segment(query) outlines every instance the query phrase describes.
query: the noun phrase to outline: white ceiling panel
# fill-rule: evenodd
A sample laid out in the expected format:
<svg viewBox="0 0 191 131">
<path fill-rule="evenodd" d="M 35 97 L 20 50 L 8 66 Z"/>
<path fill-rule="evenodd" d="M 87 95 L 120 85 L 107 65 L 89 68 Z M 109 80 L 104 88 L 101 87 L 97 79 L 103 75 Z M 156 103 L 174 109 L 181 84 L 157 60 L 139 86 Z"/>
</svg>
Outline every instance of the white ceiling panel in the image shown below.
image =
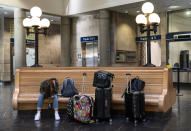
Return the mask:
<svg viewBox="0 0 191 131">
<path fill-rule="evenodd" d="M 185 9 L 191 8 L 191 0 L 148 0 L 153 3 L 155 8 L 154 12 L 161 13 L 159 12 L 171 11 Z M 141 11 L 141 7 L 144 2 L 138 2 L 140 3 L 136 3 L 125 5 L 120 6 L 111 8 L 109 9 L 111 10 L 123 13 L 128 12 L 128 14 L 133 15 L 137 15 L 137 11 Z M 179 6 L 176 8 L 170 9 L 169 7 L 171 6 Z"/>
</svg>

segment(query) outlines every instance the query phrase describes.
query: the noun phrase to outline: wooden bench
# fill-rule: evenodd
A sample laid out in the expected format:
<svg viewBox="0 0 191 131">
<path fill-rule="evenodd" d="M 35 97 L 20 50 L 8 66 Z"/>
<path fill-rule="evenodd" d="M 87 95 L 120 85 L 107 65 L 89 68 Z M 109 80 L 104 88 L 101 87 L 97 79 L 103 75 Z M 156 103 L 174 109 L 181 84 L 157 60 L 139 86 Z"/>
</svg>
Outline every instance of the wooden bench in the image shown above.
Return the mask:
<svg viewBox="0 0 191 131">
<path fill-rule="evenodd" d="M 106 70 L 110 72 L 114 73 L 115 77 L 112 83 L 113 87 L 112 92 L 113 92 L 112 101 L 112 108 L 116 110 L 125 110 L 124 103 L 124 98 L 120 98 L 126 87 L 127 82 L 126 79 L 126 73 L 131 73 L 132 78 L 139 76 L 143 80 L 144 80 L 146 84 L 144 89 L 146 106 L 146 111 L 167 112 L 172 106 L 175 102 L 176 97 L 176 93 L 172 83 L 172 70 L 167 68 L 159 67 L 95 67 L 97 68 L 91 67 L 70 67 L 66 68 L 22 68 L 16 70 L 15 81 L 15 89 L 13 97 L 13 108 L 16 110 L 32 110 L 37 108 L 37 103 L 39 95 L 40 84 L 42 80 L 53 77 L 57 78 L 59 82 L 60 88 L 61 90 L 63 80 L 67 77 L 71 77 L 75 82 L 75 86 L 81 93 L 82 89 L 82 75 L 85 71 L 87 73 L 87 77 L 85 79 L 85 94 L 95 97 L 95 87 L 91 84 L 93 84 L 94 72 L 100 70 Z M 60 109 L 66 108 L 69 98 L 60 97 L 58 98 L 59 104 Z M 53 101 L 50 99 L 46 99 L 44 102 L 43 108 L 46 109 L 48 108 L 48 103 Z"/>
</svg>

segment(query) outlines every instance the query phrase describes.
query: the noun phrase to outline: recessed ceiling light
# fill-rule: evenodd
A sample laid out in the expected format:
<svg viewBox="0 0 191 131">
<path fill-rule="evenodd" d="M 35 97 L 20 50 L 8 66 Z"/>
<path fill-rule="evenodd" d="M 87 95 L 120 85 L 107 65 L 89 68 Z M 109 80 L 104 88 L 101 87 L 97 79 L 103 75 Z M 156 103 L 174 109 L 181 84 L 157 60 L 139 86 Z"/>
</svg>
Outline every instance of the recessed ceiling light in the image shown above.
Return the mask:
<svg viewBox="0 0 191 131">
<path fill-rule="evenodd" d="M 191 15 L 191 11 L 186 11 L 186 15 Z"/>
<path fill-rule="evenodd" d="M 125 10 L 125 13 L 128 13 L 128 10 Z"/>
<path fill-rule="evenodd" d="M 180 8 L 180 6 L 169 6 L 168 9 L 175 9 Z"/>
<path fill-rule="evenodd" d="M 6 15 L 9 13 L 6 11 L 3 13 Z"/>
</svg>

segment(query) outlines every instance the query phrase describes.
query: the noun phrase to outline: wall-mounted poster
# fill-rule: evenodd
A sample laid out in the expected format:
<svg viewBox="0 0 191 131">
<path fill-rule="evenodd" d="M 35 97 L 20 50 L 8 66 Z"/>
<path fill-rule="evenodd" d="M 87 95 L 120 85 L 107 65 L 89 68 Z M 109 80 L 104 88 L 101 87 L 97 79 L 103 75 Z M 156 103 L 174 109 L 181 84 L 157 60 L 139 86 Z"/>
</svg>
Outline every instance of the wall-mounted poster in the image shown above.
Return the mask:
<svg viewBox="0 0 191 131">
<path fill-rule="evenodd" d="M 34 65 L 35 61 L 35 49 L 33 48 L 26 48 L 26 64 L 27 66 L 31 66 Z"/>
</svg>

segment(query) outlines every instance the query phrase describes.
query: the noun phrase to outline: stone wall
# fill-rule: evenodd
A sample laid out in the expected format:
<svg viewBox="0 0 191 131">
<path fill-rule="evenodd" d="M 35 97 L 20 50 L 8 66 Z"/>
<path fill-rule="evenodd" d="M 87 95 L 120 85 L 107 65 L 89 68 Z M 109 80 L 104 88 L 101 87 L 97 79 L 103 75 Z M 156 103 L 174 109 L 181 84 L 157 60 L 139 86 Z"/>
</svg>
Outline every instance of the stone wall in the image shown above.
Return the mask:
<svg viewBox="0 0 191 131">
<path fill-rule="evenodd" d="M 39 64 L 40 64 L 46 67 L 52 67 L 59 66 L 60 64 L 61 48 L 61 42 L 60 29 L 60 25 L 58 24 L 51 24 L 48 30 L 47 29 L 47 34 L 46 36 L 41 34 L 40 36 L 39 34 Z"/>
<path fill-rule="evenodd" d="M 4 18 L 0 13 L 0 81 L 2 81 L 4 77 L 4 42 L 3 38 L 5 37 L 3 37 L 4 31 Z"/>
<path fill-rule="evenodd" d="M 116 50 L 135 51 L 137 51 L 136 40 L 135 42 L 136 34 L 136 25 L 134 20 L 135 18 L 131 16 L 124 14 L 114 12 L 110 12 L 110 32 L 107 32 L 110 34 L 111 42 L 110 41 L 111 47 L 111 56 L 112 66 L 126 66 L 137 65 L 137 63 L 120 64 L 116 64 L 115 61 L 115 54 Z M 71 51 L 72 59 L 72 66 L 82 66 L 82 61 L 77 58 L 78 54 L 82 54 L 81 46 L 80 37 L 93 36 L 98 36 L 98 47 L 99 45 L 99 16 L 98 14 L 94 14 L 92 15 L 81 16 L 74 18 L 72 18 L 72 31 L 71 35 L 72 37 L 71 44 L 72 44 L 71 48 L 72 52 Z"/>
<path fill-rule="evenodd" d="M 123 13 L 112 12 L 112 21 L 111 28 L 112 26 L 111 34 L 113 39 L 111 43 L 113 46 L 112 52 L 113 50 L 112 59 L 112 65 L 115 66 L 137 66 L 137 63 L 139 62 L 133 63 L 126 63 L 122 64 L 118 63 L 115 62 L 115 56 L 116 50 L 132 51 L 136 51 L 137 53 L 137 47 L 135 37 L 136 39 L 136 28 L 135 17 L 131 16 L 127 14 Z"/>
<path fill-rule="evenodd" d="M 45 67 L 55 67 L 60 65 L 61 44 L 60 27 L 60 25 L 56 24 L 51 24 L 51 25 L 47 32 L 47 35 L 45 36 L 41 34 L 39 36 L 39 64 L 43 65 Z M 10 38 L 15 35 L 12 35 L 11 37 L 11 22 L 13 22 L 13 19 L 5 18 L 4 21 L 4 26 L 3 43 L 0 44 L 0 81 L 4 81 L 6 82 L 11 81 L 11 74 L 13 65 L 12 64 L 12 57 L 14 54 L 14 50 L 12 53 L 11 51 L 11 47 L 12 49 L 14 48 L 10 43 Z M 30 45 L 25 46 L 27 47 L 32 48 L 34 47 Z"/>
<path fill-rule="evenodd" d="M 4 81 L 6 82 L 11 80 L 11 64 L 10 49 L 11 45 L 10 44 L 10 36 L 11 38 L 10 29 L 10 25 L 11 19 L 5 18 L 4 19 L 4 29 L 3 40 L 2 42 L 4 43 L 1 43 L 0 56 L 1 56 L 0 59 L 0 74 L 1 78 L 0 76 L 0 81 Z M 2 26 L 1 27 L 2 29 Z"/>
<path fill-rule="evenodd" d="M 78 17 L 72 19 L 72 24 L 71 37 L 72 35 L 71 44 L 71 52 L 72 58 L 71 65 L 74 66 L 82 66 L 82 62 L 78 57 L 77 58 L 78 54 L 82 54 L 80 38 L 82 37 L 91 36 L 98 36 L 98 40 L 99 38 L 99 20 L 97 15 L 96 14 L 94 15 L 90 15 Z M 99 46 L 99 43 L 98 44 Z"/>
</svg>

